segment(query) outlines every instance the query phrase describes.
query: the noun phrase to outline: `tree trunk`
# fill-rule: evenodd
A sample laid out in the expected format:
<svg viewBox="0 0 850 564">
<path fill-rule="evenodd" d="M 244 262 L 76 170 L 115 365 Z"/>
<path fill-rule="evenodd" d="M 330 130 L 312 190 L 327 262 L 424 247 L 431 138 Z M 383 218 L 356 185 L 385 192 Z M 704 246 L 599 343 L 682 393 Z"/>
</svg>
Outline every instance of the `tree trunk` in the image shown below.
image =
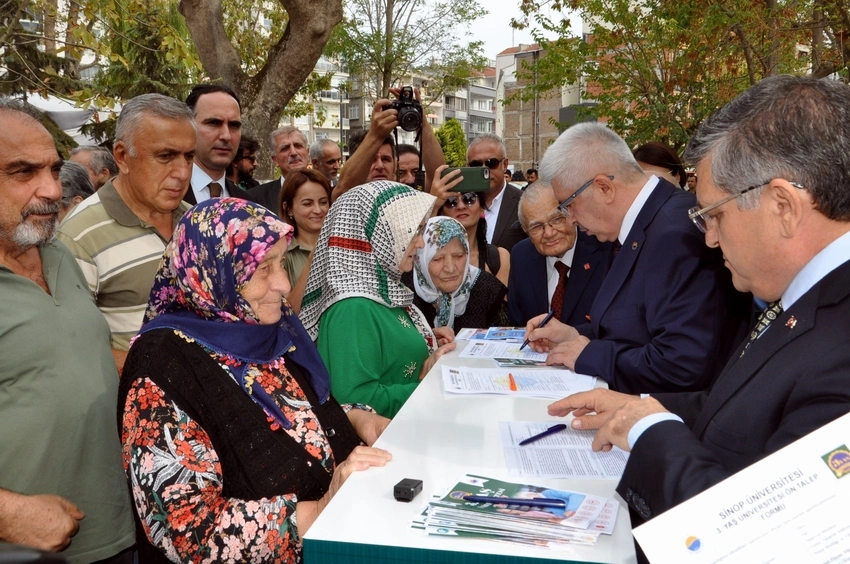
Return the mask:
<svg viewBox="0 0 850 564">
<path fill-rule="evenodd" d="M 342 20 L 342 0 L 278 0 L 287 12 L 289 20 L 279 41 L 270 50 L 266 64 L 252 77 L 243 71 L 241 58 L 225 32 L 221 0 L 180 0 L 179 9 L 184 17 L 204 68 L 213 81 L 219 81 L 232 87 L 241 99 L 243 130 L 256 137 L 261 146 L 261 154 L 270 155 L 269 134 L 277 127 L 283 110 L 313 70 L 335 25 Z M 274 174 L 272 162 L 261 158 L 255 174 L 259 178 L 272 178 Z"/>
</svg>

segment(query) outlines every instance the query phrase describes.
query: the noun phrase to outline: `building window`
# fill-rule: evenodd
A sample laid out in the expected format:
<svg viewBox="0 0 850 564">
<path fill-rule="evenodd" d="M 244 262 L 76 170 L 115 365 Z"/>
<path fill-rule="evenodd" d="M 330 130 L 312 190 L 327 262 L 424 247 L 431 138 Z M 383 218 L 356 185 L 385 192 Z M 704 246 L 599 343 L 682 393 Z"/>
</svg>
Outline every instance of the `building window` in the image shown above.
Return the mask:
<svg viewBox="0 0 850 564">
<path fill-rule="evenodd" d="M 360 119 L 360 108 L 358 104 L 355 103 L 348 105 L 348 114 L 350 119 Z"/>
</svg>

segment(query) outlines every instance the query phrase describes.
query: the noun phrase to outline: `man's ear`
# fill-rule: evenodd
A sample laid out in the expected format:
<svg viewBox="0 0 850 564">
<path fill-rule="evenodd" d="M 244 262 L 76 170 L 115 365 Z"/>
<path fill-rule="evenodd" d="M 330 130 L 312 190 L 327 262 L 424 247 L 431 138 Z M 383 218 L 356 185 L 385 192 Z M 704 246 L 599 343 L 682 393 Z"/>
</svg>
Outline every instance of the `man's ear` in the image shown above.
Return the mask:
<svg viewBox="0 0 850 564">
<path fill-rule="evenodd" d="M 809 191 L 797 188 L 785 179 L 777 178 L 768 184 L 763 195 L 761 205 L 766 206 L 768 211 L 775 220 L 783 237 L 790 238 L 795 236 L 802 222 L 806 207 L 811 205 Z"/>
<path fill-rule="evenodd" d="M 606 204 L 610 204 L 615 199 L 616 189 L 614 183 L 607 175 L 599 174 L 594 179 L 594 184 L 599 191 L 603 198 L 603 200 Z"/>
<path fill-rule="evenodd" d="M 127 163 L 127 159 L 130 155 L 129 152 L 129 148 L 123 140 L 115 142 L 113 149 L 113 155 L 120 172 L 124 174 L 128 174 L 129 168 Z"/>
</svg>

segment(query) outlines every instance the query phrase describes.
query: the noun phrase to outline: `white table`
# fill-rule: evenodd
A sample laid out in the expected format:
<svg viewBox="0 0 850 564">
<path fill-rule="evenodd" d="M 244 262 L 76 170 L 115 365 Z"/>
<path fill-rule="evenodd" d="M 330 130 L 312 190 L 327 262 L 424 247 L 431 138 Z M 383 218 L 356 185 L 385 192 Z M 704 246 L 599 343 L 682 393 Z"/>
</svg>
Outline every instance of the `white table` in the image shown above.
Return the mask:
<svg viewBox="0 0 850 564">
<path fill-rule="evenodd" d="M 557 420 L 545 412 L 550 400 L 477 395 L 473 396 L 449 396 L 442 391 L 440 365 L 494 367 L 493 361 L 459 359 L 458 354 L 467 344 L 461 340 L 456 351 L 445 356 L 427 376 L 388 427 L 375 445 L 391 452 L 394 458 L 387 466 L 354 473 L 347 481 L 312 526 L 304 540 L 304 560 L 306 564 L 328 564 L 450 562 L 499 564 L 561 562 L 636 563 L 627 506 L 614 492 L 617 480 L 582 480 L 546 479 L 512 476 L 507 473 L 499 431 L 498 421 L 538 421 Z M 617 498 L 621 506 L 613 536 L 601 535 L 595 546 L 572 546 L 562 551 L 481 540 L 431 536 L 410 527 L 410 522 L 423 508 L 432 494 L 443 493 L 466 472 L 513 482 L 531 483 Z M 410 503 L 397 502 L 392 495 L 394 485 L 406 477 L 423 480 L 423 491 Z"/>
</svg>

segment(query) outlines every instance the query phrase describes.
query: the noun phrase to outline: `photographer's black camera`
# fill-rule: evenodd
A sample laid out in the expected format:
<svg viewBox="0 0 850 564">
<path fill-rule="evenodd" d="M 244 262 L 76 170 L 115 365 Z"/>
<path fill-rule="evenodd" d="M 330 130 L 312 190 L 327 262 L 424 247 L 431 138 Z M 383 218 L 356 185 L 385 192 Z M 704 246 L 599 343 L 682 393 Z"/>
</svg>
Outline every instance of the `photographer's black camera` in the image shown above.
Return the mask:
<svg viewBox="0 0 850 564">
<path fill-rule="evenodd" d="M 391 104 L 384 106 L 384 110 L 391 108 L 396 109 L 398 113 L 398 121 L 401 128 L 406 131 L 411 132 L 417 131 L 421 128 L 423 115 L 421 105 L 414 97 L 412 86 L 406 86 L 402 88 L 398 99 L 392 101 Z"/>
</svg>

